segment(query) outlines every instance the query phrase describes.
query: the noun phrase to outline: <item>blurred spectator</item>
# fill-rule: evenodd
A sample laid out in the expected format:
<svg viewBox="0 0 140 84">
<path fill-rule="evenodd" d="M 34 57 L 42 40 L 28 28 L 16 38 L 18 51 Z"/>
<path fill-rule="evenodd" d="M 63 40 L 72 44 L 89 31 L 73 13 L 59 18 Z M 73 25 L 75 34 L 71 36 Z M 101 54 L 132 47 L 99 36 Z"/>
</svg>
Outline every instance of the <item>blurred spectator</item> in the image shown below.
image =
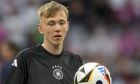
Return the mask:
<svg viewBox="0 0 140 84">
<path fill-rule="evenodd" d="M 123 33 L 120 39 L 119 46 L 120 53 L 123 53 L 124 56 L 132 57 L 134 54 L 135 53 L 137 52 L 139 45 L 138 39 L 136 35 L 131 31 L 128 29 L 124 32 Z M 129 30 L 129 31 L 128 32 L 128 30 Z"/>
<path fill-rule="evenodd" d="M 135 19 L 134 8 L 133 3 L 132 5 L 132 0 L 109 0 L 109 4 L 113 11 L 114 11 L 114 15 L 113 13 L 115 19 L 120 22 L 122 23 L 126 23 L 124 24 L 128 23 L 127 24 L 134 20 Z"/>
<path fill-rule="evenodd" d="M 6 36 L 7 38 L 7 33 L 5 28 L 1 22 L 0 20 L 0 44 L 7 39 Z"/>
<path fill-rule="evenodd" d="M 72 0 L 72 2 L 70 8 L 70 19 L 72 23 L 84 23 L 86 16 L 85 17 L 86 13 L 86 9 L 84 3 L 80 0 Z"/>
<path fill-rule="evenodd" d="M 23 48 L 27 46 L 28 45 L 27 41 L 28 43 L 28 34 L 33 32 L 33 28 L 37 28 L 36 27 L 35 23 L 36 25 L 38 21 L 37 19 L 37 15 L 36 8 L 37 10 L 37 5 L 35 1 L 36 0 L 28 0 L 27 4 L 26 2 L 26 7 L 23 8 L 25 9 L 19 9 L 21 8 L 16 5 L 16 0 L 9 0 L 11 1 L 7 2 L 8 5 L 9 3 L 8 8 L 6 11 L 5 13 L 4 11 L 4 22 L 3 20 L 5 27 L 6 25 L 6 29 L 9 35 L 8 34 L 8 39 L 9 39 L 16 43 L 19 47 Z"/>
<path fill-rule="evenodd" d="M 14 58 L 18 51 L 18 49 L 15 43 L 9 41 L 7 42 L 2 43 L 1 48 L 0 46 L 2 58 L 4 59 L 4 62 L 1 68 L 1 83 L 0 84 L 4 84 L 3 83 L 8 73 L 9 72 L 12 65 L 11 62 L 12 64 L 12 59 Z"/>
</svg>

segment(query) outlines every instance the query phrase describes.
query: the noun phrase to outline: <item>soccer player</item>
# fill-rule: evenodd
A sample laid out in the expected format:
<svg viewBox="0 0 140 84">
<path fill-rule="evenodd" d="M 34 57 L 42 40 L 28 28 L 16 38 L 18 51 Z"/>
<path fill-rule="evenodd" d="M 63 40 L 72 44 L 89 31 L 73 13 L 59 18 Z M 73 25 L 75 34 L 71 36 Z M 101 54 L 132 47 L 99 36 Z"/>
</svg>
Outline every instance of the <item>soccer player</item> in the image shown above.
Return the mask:
<svg viewBox="0 0 140 84">
<path fill-rule="evenodd" d="M 44 35 L 44 41 L 43 43 L 24 50 L 19 53 L 14 60 L 12 64 L 12 68 L 5 82 L 5 84 L 73 84 L 73 82 L 74 76 L 77 70 L 82 64 L 80 57 L 69 52 L 63 50 L 63 43 L 68 30 L 69 30 L 68 13 L 68 12 L 67 8 L 63 5 L 54 1 L 52 1 L 48 3 L 39 8 L 38 13 L 40 20 L 38 27 L 39 32 Z"/>
</svg>

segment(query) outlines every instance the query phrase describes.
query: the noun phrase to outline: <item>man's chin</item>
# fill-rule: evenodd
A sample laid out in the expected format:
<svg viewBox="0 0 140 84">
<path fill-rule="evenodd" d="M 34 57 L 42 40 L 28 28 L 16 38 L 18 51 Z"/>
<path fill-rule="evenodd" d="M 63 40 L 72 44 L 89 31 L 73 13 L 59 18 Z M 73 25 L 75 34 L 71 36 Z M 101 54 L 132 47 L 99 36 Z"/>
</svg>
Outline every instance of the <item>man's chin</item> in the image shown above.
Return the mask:
<svg viewBox="0 0 140 84">
<path fill-rule="evenodd" d="M 57 41 L 53 43 L 55 46 L 59 46 L 63 44 L 62 43 L 61 41 Z"/>
</svg>

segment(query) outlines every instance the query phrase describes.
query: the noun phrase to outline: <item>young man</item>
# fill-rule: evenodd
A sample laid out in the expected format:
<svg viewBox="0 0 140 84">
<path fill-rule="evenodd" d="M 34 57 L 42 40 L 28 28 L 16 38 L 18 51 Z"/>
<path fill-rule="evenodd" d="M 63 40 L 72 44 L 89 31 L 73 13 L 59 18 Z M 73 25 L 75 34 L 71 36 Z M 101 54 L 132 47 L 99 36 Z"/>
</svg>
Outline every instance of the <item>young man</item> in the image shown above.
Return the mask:
<svg viewBox="0 0 140 84">
<path fill-rule="evenodd" d="M 75 73 L 77 70 L 82 64 L 82 63 L 81 59 L 77 56 L 69 52 L 63 50 L 63 43 L 66 35 L 69 28 L 68 15 L 68 11 L 66 7 L 61 4 L 60 4 L 56 2 L 52 1 L 44 5 L 38 10 L 38 14 L 40 18 L 40 24 L 38 25 L 38 29 L 40 33 L 44 35 L 44 40 L 43 44 L 34 46 L 34 47 L 26 49 L 20 52 L 14 60 L 12 64 L 12 69 L 7 78 L 5 82 L 5 84 L 73 84 L 73 81 Z"/>
</svg>

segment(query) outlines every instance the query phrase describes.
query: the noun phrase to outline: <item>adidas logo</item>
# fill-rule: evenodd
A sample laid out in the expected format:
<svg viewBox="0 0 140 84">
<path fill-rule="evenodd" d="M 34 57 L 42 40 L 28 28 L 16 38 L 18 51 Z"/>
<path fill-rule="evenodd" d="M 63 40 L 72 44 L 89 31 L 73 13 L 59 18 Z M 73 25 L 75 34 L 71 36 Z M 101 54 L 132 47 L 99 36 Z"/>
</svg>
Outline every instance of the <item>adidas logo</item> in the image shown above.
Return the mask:
<svg viewBox="0 0 140 84">
<path fill-rule="evenodd" d="M 14 59 L 13 64 L 12 62 L 12 66 L 18 67 L 17 66 L 17 59 Z"/>
</svg>

